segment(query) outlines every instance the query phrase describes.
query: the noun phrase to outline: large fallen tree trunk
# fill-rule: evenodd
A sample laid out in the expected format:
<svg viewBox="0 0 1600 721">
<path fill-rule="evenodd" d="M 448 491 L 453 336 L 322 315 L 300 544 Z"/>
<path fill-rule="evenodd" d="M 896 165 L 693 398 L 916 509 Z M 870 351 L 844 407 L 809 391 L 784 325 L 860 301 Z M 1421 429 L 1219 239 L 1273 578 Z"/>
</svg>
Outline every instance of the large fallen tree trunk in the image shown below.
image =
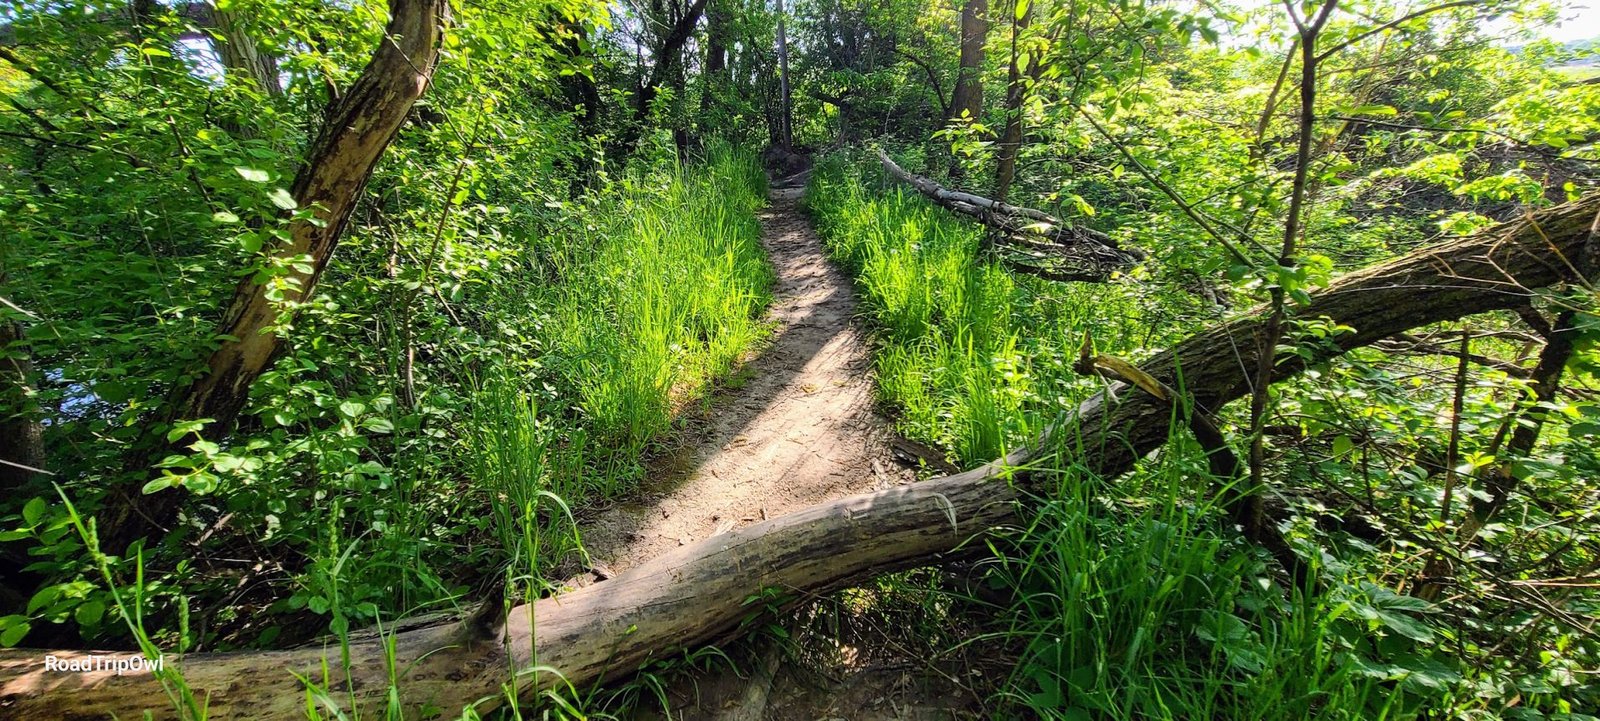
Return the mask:
<svg viewBox="0 0 1600 721">
<path fill-rule="evenodd" d="M 969 193 L 946 189 L 931 179 L 905 171 L 880 149 L 878 156 L 881 164 L 891 176 L 911 186 L 931 201 L 953 212 L 971 217 L 987 227 L 998 242 L 990 244 L 999 257 L 1014 271 L 1060 281 L 1103 281 L 1120 271 L 1125 271 L 1146 257 L 1141 250 L 1120 247 L 1111 237 L 1093 229 L 1073 226 L 1039 210 L 1009 204 Z"/>
<path fill-rule="evenodd" d="M 452 718 L 464 705 L 495 706 L 513 685 L 519 694 L 560 683 L 548 666 L 577 687 L 629 674 L 644 662 L 738 632 L 742 622 L 763 610 L 747 601 L 765 588 L 797 595 L 827 592 L 884 572 L 933 563 L 971 539 L 1017 519 L 1030 479 L 1008 473 L 1037 453 L 1024 448 L 982 468 L 910 486 L 839 500 L 692 544 L 592 586 L 514 609 L 504 622 L 463 621 L 394 633 L 391 665 L 382 638 L 352 642 L 347 671 L 337 646 L 266 652 L 193 654 L 170 661 L 200 698 L 207 698 L 212 718 L 291 719 L 305 715 L 306 692 L 297 675 L 330 686 L 329 698 L 375 717 L 390 704 L 390 677 L 399 679 L 395 699 L 409 719 L 434 708 Z M 1515 223 L 1416 252 L 1340 278 L 1294 315 L 1355 328 L 1283 356 L 1274 377 L 1281 379 L 1350 350 L 1431 323 L 1526 304 L 1535 289 L 1572 281 L 1578 273 L 1568 261 L 1592 256 L 1600 194 Z M 0 651 L 0 718 L 129 718 L 148 708 L 161 718 L 174 716 L 161 685 L 148 673 L 52 670 L 126 653 L 22 650 Z M 1087 401 L 1054 432 L 1053 447 L 1064 448 L 1075 463 L 1109 480 L 1169 439 L 1172 405 L 1149 394 L 1117 384 Z M 1200 409 L 1213 410 L 1246 394 L 1267 319 L 1261 311 L 1198 334 L 1143 364 L 1158 382 L 1185 392 Z"/>
</svg>

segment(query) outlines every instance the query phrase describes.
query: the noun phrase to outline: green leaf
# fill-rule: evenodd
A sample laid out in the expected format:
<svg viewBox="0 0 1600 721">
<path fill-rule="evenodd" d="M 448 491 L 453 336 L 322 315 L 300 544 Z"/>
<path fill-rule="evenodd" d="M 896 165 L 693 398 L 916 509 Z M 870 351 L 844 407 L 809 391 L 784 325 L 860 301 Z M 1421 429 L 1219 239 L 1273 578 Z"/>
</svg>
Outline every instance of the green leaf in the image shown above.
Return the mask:
<svg viewBox="0 0 1600 721">
<path fill-rule="evenodd" d="M 276 188 L 268 194 L 269 200 L 278 207 L 285 210 L 294 210 L 298 205 L 295 199 L 283 188 Z"/>
<path fill-rule="evenodd" d="M 47 503 L 41 498 L 33 498 L 26 503 L 22 510 L 22 515 L 25 522 L 28 526 L 37 526 L 43 518 L 44 513 L 47 509 Z"/>
<path fill-rule="evenodd" d="M 19 615 L 10 615 L 0 619 L 0 642 L 0 647 L 13 647 L 23 639 L 31 629 L 31 625 L 27 618 Z"/>
<path fill-rule="evenodd" d="M 26 613 L 32 614 L 53 604 L 60 595 L 62 587 L 59 585 L 52 585 L 39 589 L 31 598 L 26 608 Z"/>
<path fill-rule="evenodd" d="M 1405 615 L 1379 609 L 1377 613 L 1378 620 L 1385 627 L 1401 635 L 1416 641 L 1423 642 L 1432 640 L 1433 636 L 1432 630 L 1420 621 Z"/>
<path fill-rule="evenodd" d="M 166 437 L 168 442 L 175 442 L 180 438 L 191 433 L 197 433 L 208 423 L 213 422 L 214 419 L 201 419 L 181 421 L 174 424 L 168 432 Z"/>
<path fill-rule="evenodd" d="M 1361 106 L 1352 110 L 1350 114 L 1357 115 L 1380 116 L 1394 116 L 1399 113 L 1394 107 L 1386 105 L 1375 104 Z"/>
<path fill-rule="evenodd" d="M 235 166 L 234 169 L 238 174 L 246 180 L 251 182 L 262 183 L 268 182 L 270 176 L 267 171 L 243 166 Z"/>
<path fill-rule="evenodd" d="M 74 612 L 74 619 L 82 626 L 93 627 L 99 625 L 106 609 L 104 602 L 97 600 L 90 600 L 77 607 Z"/>
<path fill-rule="evenodd" d="M 1569 427 L 1569 436 L 1576 438 L 1596 435 L 1600 435 L 1600 423 L 1592 422 L 1582 422 L 1576 423 Z"/>
<path fill-rule="evenodd" d="M 394 426 L 393 422 L 386 418 L 376 417 L 370 417 L 363 420 L 361 424 L 363 428 L 374 433 L 387 434 L 394 432 Z"/>
<path fill-rule="evenodd" d="M 213 221 L 222 224 L 232 224 L 237 223 L 241 220 L 239 216 L 229 211 L 218 211 L 212 214 Z"/>
<path fill-rule="evenodd" d="M 339 412 L 347 418 L 356 418 L 363 414 L 368 408 L 362 403 L 354 400 L 341 402 L 338 408 Z"/>
<path fill-rule="evenodd" d="M 1353 601 L 1350 608 L 1358 616 L 1370 621 L 1375 621 L 1382 626 L 1400 635 L 1418 642 L 1432 641 L 1433 636 L 1431 628 L 1419 620 L 1411 616 L 1406 612 L 1426 612 L 1433 608 L 1427 601 L 1411 596 L 1398 594 L 1387 588 L 1371 583 L 1363 582 L 1362 586 L 1371 596 L 1371 605 Z"/>
</svg>

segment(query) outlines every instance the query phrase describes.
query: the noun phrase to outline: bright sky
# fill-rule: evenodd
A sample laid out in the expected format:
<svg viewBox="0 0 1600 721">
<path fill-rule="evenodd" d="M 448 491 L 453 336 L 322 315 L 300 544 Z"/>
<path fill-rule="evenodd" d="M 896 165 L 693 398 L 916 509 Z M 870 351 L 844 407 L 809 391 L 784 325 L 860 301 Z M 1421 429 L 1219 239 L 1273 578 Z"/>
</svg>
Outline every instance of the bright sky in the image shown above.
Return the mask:
<svg viewBox="0 0 1600 721">
<path fill-rule="evenodd" d="M 1581 40 L 1600 36 L 1600 0 L 1546 0 L 1550 6 L 1561 8 L 1557 14 L 1561 19 L 1558 25 L 1541 28 L 1539 35 L 1560 42 Z M 1506 33 L 1514 29 L 1515 25 L 1510 18 L 1502 18 L 1485 21 L 1485 28 L 1496 34 Z M 1282 0 L 1238 0 L 1240 5 L 1248 7 L 1276 6 L 1280 11 Z M 1434 0 L 1402 0 L 1397 5 L 1414 9 L 1437 4 Z"/>
<path fill-rule="evenodd" d="M 1566 42 L 1600 36 L 1600 0 L 1569 0 L 1561 14 L 1563 21 L 1559 27 L 1547 29 L 1546 36 L 1559 42 Z"/>
</svg>

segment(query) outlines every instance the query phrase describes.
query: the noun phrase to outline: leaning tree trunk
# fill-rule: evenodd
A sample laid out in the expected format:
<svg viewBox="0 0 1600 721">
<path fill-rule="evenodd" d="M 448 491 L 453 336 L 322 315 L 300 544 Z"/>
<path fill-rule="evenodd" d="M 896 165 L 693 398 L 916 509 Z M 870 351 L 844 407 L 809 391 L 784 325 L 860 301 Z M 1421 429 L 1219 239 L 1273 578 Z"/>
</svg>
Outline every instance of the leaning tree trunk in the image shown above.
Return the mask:
<svg viewBox="0 0 1600 721">
<path fill-rule="evenodd" d="M 644 84 L 639 89 L 634 100 L 633 122 L 622 131 L 608 153 L 622 165 L 636 147 L 641 138 L 654 101 L 659 96 L 661 85 L 673 77 L 687 43 L 693 37 L 699 21 L 706 11 L 708 0 L 695 0 L 673 26 L 655 54 L 655 62 Z"/>
<path fill-rule="evenodd" d="M 208 359 L 206 371 L 167 407 L 163 423 L 154 424 L 144 449 L 130 462 L 135 472 L 147 472 L 151 460 L 174 448 L 164 443 L 165 426 L 176 420 L 212 419 L 211 430 L 229 427 L 244 406 L 251 384 L 270 366 L 278 350 L 280 337 L 274 329 L 290 311 L 292 305 L 310 296 L 327 265 L 375 165 L 398 132 L 414 104 L 430 84 L 449 14 L 448 0 L 390 0 L 390 18 L 381 41 L 363 72 L 330 110 L 320 135 L 313 143 L 289 191 L 300 209 L 312 209 L 308 218 L 289 222 L 289 240 L 270 250 L 272 263 L 285 265 L 286 275 L 266 286 L 248 278 L 240 283 L 215 335 L 225 339 Z M 101 525 L 107 549 L 118 552 L 134 540 L 171 523 L 182 495 L 174 490 L 142 495 L 143 475 L 112 490 Z M 300 256 L 309 256 L 310 263 L 289 262 Z M 271 299 L 280 282 L 282 300 Z M 176 440 L 177 449 L 192 441 L 185 438 Z"/>
<path fill-rule="evenodd" d="M 469 704 L 483 712 L 498 704 L 514 672 L 518 694 L 567 683 L 580 687 L 633 673 L 643 662 L 738 633 L 754 610 L 746 600 L 771 588 L 795 598 L 850 585 L 878 573 L 929 564 L 999 526 L 1018 520 L 1020 499 L 1033 479 L 1008 471 L 1040 453 L 1024 448 L 982 468 L 926 482 L 838 500 L 676 549 L 607 581 L 512 610 L 508 619 L 478 619 L 399 632 L 389 638 L 351 641 L 349 670 L 344 670 L 338 645 L 282 651 L 198 654 L 170 660 L 217 718 L 296 719 L 305 713 L 305 689 L 295 675 L 333 686 L 329 697 L 342 704 L 353 698 L 365 716 L 379 716 L 390 702 L 390 673 L 399 679 L 393 701 L 408 718 L 431 706 L 452 717 Z M 1290 378 L 1307 367 L 1412 328 L 1526 303 L 1531 290 L 1574 280 L 1562 258 L 1583 258 L 1600 202 L 1600 193 L 1473 236 L 1424 249 L 1338 279 L 1294 315 L 1301 319 L 1322 319 L 1355 329 L 1282 355 L 1274 379 Z M 142 710 L 171 717 L 161 686 L 147 673 L 117 675 L 112 669 L 69 674 L 44 669 L 45 658 L 81 662 L 90 652 L 19 650 L 0 651 L 0 711 L 19 718 L 137 717 Z M 1117 383 L 1084 403 L 1037 448 L 1059 448 L 1087 471 L 1112 480 L 1168 440 L 1174 413 L 1168 401 Z M 1270 315 L 1261 309 L 1189 338 L 1143 365 L 1157 382 L 1187 391 L 1197 410 L 1210 412 L 1247 394 Z"/>
</svg>

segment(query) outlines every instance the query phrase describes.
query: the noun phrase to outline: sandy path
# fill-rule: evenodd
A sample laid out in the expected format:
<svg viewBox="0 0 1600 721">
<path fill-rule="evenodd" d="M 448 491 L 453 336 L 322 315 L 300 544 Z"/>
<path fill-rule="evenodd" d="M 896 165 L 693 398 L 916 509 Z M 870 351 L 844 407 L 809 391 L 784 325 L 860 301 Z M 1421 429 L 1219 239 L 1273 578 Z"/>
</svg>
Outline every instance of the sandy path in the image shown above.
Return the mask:
<svg viewBox="0 0 1600 721">
<path fill-rule="evenodd" d="M 864 333 L 850 322 L 856 303 L 849 278 L 828 262 L 821 244 L 798 207 L 799 190 L 774 190 L 771 206 L 762 213 L 763 241 L 777 277 L 768 321 L 774 324 L 772 342 L 740 370 L 743 386 L 721 390 L 711 401 L 711 413 L 690 422 L 685 436 L 697 440 L 651 466 L 645 487 L 630 502 L 610 509 L 584 525 L 583 539 L 591 555 L 615 574 L 683 544 L 827 500 L 913 480 L 914 475 L 891 461 L 887 442 L 889 423 L 873 411 L 869 351 Z"/>
</svg>

